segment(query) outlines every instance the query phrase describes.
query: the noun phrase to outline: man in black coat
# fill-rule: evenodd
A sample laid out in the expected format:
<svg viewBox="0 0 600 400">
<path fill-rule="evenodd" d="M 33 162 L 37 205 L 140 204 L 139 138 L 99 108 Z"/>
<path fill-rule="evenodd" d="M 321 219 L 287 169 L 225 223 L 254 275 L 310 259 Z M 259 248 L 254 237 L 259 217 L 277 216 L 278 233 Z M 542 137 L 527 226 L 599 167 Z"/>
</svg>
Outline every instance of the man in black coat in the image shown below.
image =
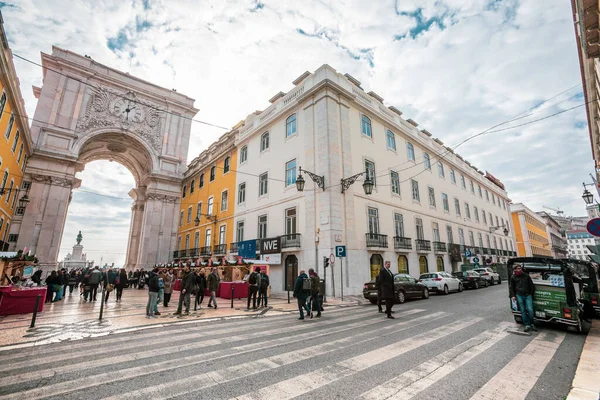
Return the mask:
<svg viewBox="0 0 600 400">
<path fill-rule="evenodd" d="M 181 285 L 181 291 L 179 299 L 177 311 L 173 315 L 181 315 L 182 311 L 182 306 L 185 305 L 185 314 L 189 314 L 190 308 L 190 295 L 194 288 L 196 280 L 196 277 L 194 273 L 190 271 L 190 267 L 186 265 L 184 268 L 184 274 L 182 278 Z"/>
<path fill-rule="evenodd" d="M 395 319 L 392 315 L 392 309 L 394 302 L 395 298 L 394 283 L 394 276 L 390 269 L 390 261 L 385 261 L 385 267 L 380 269 L 379 278 L 379 285 L 381 293 L 381 298 L 385 301 L 386 307 L 385 313 L 389 319 Z"/>
</svg>

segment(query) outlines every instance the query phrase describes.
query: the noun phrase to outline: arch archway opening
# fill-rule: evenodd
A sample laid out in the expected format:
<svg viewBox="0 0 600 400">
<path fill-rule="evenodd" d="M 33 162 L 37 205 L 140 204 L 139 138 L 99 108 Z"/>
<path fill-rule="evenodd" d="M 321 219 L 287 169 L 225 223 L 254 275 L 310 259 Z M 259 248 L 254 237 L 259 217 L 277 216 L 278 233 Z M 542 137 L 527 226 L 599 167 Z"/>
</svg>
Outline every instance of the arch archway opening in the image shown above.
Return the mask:
<svg viewBox="0 0 600 400">
<path fill-rule="evenodd" d="M 381 268 L 383 267 L 383 259 L 381 255 L 379 254 L 373 254 L 370 259 L 370 274 L 371 280 L 375 279 L 379 273 Z"/>
<path fill-rule="evenodd" d="M 114 263 L 115 267 L 121 267 L 125 265 L 127 253 L 132 213 L 132 200 L 127 194 L 136 184 L 136 180 L 130 168 L 119 162 L 112 162 L 108 160 L 84 158 L 86 160 L 85 169 L 77 174 L 77 178 L 81 180 L 81 186 L 73 191 L 66 218 L 59 253 L 59 262 L 64 262 L 67 256 L 72 262 L 63 264 L 68 270 L 72 266 L 77 268 L 83 263 L 76 263 L 84 258 L 88 261 L 94 261 L 95 265 L 110 265 Z M 80 244 L 84 247 L 80 250 L 75 247 L 77 235 L 81 231 L 83 238 Z M 74 256 L 80 260 L 73 260 Z"/>
</svg>

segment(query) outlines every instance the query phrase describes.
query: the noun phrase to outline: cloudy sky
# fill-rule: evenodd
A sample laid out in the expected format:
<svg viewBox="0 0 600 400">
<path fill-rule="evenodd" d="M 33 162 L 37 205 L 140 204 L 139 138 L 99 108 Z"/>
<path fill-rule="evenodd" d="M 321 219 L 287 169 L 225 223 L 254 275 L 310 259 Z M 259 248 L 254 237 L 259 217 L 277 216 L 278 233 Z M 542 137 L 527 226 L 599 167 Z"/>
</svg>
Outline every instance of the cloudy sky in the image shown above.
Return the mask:
<svg viewBox="0 0 600 400">
<path fill-rule="evenodd" d="M 583 104 L 582 91 L 570 2 L 563 0 L 337 0 L 261 0 L 161 1 L 2 0 L 0 6 L 12 52 L 39 63 L 41 52 L 51 52 L 52 44 L 89 56 L 98 61 L 195 98 L 199 119 L 229 128 L 254 110 L 266 108 L 273 94 L 291 89 L 293 80 L 306 70 L 313 71 L 324 63 L 361 80 L 366 91 L 373 90 L 384 98 L 387 105 L 394 105 L 447 144 L 453 144 L 516 116 L 526 116 L 502 128 L 524 123 Z M 581 181 L 589 182 L 593 166 L 584 107 L 580 107 L 551 118 L 514 129 L 490 133 L 462 145 L 457 151 L 482 170 L 488 170 L 504 182 L 511 198 L 538 211 L 544 204 L 572 215 L 584 215 Z M 97 261 L 124 263 L 131 203 L 126 196 L 134 181 L 129 172 L 118 164 L 100 161 L 89 164 L 81 175 L 83 187 L 74 194 L 61 247 L 61 258 L 70 250 L 78 230 L 83 230 L 85 250 Z M 30 117 L 36 108 L 30 85 L 41 85 L 41 69 L 16 58 L 15 62 Z M 192 126 L 189 161 L 224 132 L 195 122 Z M 563 94 L 525 114 L 521 113 L 566 90 Z"/>
</svg>

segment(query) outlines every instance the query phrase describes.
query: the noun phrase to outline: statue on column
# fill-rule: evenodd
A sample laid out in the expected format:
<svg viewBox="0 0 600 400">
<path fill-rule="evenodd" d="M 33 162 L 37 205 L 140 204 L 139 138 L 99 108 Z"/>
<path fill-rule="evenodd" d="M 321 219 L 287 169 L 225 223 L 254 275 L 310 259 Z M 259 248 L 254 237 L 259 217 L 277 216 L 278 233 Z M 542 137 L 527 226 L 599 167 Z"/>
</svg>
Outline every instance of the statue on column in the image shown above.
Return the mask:
<svg viewBox="0 0 600 400">
<path fill-rule="evenodd" d="M 81 231 L 78 232 L 80 233 L 78 233 L 76 241 L 77 241 L 77 245 L 81 245 L 80 244 L 83 238 Z"/>
</svg>

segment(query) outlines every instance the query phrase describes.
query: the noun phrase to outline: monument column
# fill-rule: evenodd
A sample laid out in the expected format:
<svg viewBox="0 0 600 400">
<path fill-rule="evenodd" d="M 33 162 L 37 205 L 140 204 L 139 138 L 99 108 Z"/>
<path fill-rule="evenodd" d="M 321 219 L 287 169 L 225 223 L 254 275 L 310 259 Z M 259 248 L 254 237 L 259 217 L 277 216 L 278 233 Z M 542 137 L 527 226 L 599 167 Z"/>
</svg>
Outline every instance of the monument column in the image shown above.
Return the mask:
<svg viewBox="0 0 600 400">
<path fill-rule="evenodd" d="M 125 267 L 128 270 L 139 268 L 138 263 L 138 258 L 141 240 L 142 224 L 144 216 L 146 186 L 140 186 L 140 187 L 133 189 L 129 192 L 129 195 L 134 201 L 131 208 L 132 212 L 128 244 L 126 256 Z"/>
</svg>

